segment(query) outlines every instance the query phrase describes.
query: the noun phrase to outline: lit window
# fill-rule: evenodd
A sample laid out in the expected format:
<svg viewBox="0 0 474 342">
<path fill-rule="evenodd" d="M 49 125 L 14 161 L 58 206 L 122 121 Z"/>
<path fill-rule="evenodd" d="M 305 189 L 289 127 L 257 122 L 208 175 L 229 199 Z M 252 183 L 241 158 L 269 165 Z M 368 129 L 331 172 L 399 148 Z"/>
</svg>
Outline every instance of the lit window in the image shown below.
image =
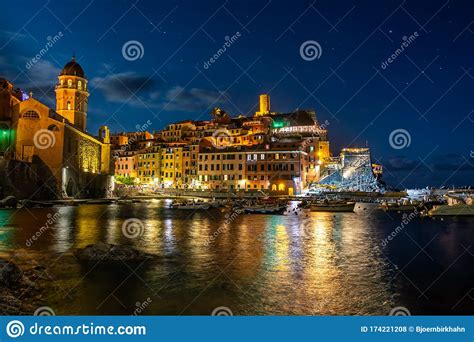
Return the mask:
<svg viewBox="0 0 474 342">
<path fill-rule="evenodd" d="M 68 82 L 68 87 L 72 87 L 72 80 L 70 79 L 68 79 L 67 84 Z"/>
<path fill-rule="evenodd" d="M 67 103 L 67 110 L 71 110 L 71 104 L 69 100 Z"/>
<path fill-rule="evenodd" d="M 82 90 L 82 82 L 80 81 L 78 81 L 78 89 L 81 90 Z"/>
<path fill-rule="evenodd" d="M 39 119 L 39 114 L 36 112 L 32 110 L 25 112 L 22 116 L 23 118 L 34 119 Z"/>
</svg>

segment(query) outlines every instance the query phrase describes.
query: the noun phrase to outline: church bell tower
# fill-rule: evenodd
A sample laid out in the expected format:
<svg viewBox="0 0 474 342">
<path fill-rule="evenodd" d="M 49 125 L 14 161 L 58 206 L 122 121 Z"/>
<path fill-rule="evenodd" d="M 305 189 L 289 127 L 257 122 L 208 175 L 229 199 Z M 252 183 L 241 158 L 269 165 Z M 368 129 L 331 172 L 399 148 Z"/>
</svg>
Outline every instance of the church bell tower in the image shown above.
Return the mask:
<svg viewBox="0 0 474 342">
<path fill-rule="evenodd" d="M 72 60 L 65 65 L 58 77 L 58 83 L 55 90 L 56 92 L 56 112 L 68 120 L 69 122 L 82 131 L 86 131 L 87 111 L 89 93 L 87 87 L 87 79 L 81 66 L 76 61 L 74 56 Z"/>
</svg>

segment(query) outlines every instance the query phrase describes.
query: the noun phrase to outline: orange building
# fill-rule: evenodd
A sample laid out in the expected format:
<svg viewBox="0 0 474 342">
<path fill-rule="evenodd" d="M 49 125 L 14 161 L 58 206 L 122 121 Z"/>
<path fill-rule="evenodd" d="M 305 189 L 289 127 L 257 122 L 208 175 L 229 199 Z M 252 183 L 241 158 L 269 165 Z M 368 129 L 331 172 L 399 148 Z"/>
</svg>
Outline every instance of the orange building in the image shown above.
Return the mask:
<svg viewBox="0 0 474 342">
<path fill-rule="evenodd" d="M 121 151 L 114 159 L 114 164 L 115 176 L 120 176 L 135 179 L 137 178 L 138 170 L 137 171 L 138 161 L 138 157 L 137 152 L 133 151 Z"/>
</svg>

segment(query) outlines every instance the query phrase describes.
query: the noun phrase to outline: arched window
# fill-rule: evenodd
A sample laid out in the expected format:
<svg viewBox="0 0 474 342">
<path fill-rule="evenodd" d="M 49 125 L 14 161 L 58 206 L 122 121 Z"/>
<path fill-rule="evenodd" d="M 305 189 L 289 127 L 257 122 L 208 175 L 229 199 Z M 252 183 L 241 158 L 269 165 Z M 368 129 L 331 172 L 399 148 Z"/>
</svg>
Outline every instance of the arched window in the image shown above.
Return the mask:
<svg viewBox="0 0 474 342">
<path fill-rule="evenodd" d="M 71 103 L 69 100 L 67 103 L 67 110 L 71 110 Z"/>
<path fill-rule="evenodd" d="M 77 85 L 78 83 L 78 89 L 81 90 L 82 90 L 82 82 L 80 81 L 78 81 Z"/>
<path fill-rule="evenodd" d="M 49 126 L 48 125 L 48 130 L 56 132 L 59 132 L 59 129 L 57 125 L 53 124 Z"/>
<path fill-rule="evenodd" d="M 36 111 L 30 110 L 26 112 L 22 115 L 22 118 L 33 119 L 39 119 L 39 115 Z"/>
<path fill-rule="evenodd" d="M 70 79 L 68 79 L 67 84 L 68 82 L 68 87 L 72 87 L 72 80 Z"/>
<path fill-rule="evenodd" d="M 60 85 L 63 86 L 64 84 L 64 79 L 61 79 L 60 81 Z"/>
</svg>

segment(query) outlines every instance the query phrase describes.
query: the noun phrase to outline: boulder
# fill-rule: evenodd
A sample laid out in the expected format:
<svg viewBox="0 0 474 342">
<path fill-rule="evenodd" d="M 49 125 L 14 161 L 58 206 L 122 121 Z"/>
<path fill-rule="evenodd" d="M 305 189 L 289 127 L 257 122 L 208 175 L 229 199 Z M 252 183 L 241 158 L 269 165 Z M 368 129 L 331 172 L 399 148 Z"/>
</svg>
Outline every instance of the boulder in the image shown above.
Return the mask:
<svg viewBox="0 0 474 342">
<path fill-rule="evenodd" d="M 82 249 L 77 249 L 74 254 L 78 260 L 89 262 L 142 262 L 153 258 L 153 256 L 149 254 L 140 251 L 131 246 L 125 245 L 116 245 L 99 242 L 94 244 L 89 245 Z"/>
<path fill-rule="evenodd" d="M 23 301 L 19 299 L 14 295 L 12 291 L 6 288 L 0 287 L 0 315 L 15 315 L 28 314 L 28 310 L 25 310 Z"/>
<path fill-rule="evenodd" d="M 18 200 L 13 196 L 8 196 L 6 197 L 0 201 L 0 207 L 5 207 L 16 208 L 18 203 Z"/>
<path fill-rule="evenodd" d="M 31 315 L 34 311 L 37 301 L 34 296 L 38 294 L 39 289 L 36 283 L 32 282 L 16 264 L 8 260 L 0 258 L 0 315 Z"/>
<path fill-rule="evenodd" d="M 8 260 L 0 259 L 0 285 L 9 288 L 13 288 L 19 286 L 22 279 L 23 273 L 19 267 L 14 263 Z"/>
</svg>

